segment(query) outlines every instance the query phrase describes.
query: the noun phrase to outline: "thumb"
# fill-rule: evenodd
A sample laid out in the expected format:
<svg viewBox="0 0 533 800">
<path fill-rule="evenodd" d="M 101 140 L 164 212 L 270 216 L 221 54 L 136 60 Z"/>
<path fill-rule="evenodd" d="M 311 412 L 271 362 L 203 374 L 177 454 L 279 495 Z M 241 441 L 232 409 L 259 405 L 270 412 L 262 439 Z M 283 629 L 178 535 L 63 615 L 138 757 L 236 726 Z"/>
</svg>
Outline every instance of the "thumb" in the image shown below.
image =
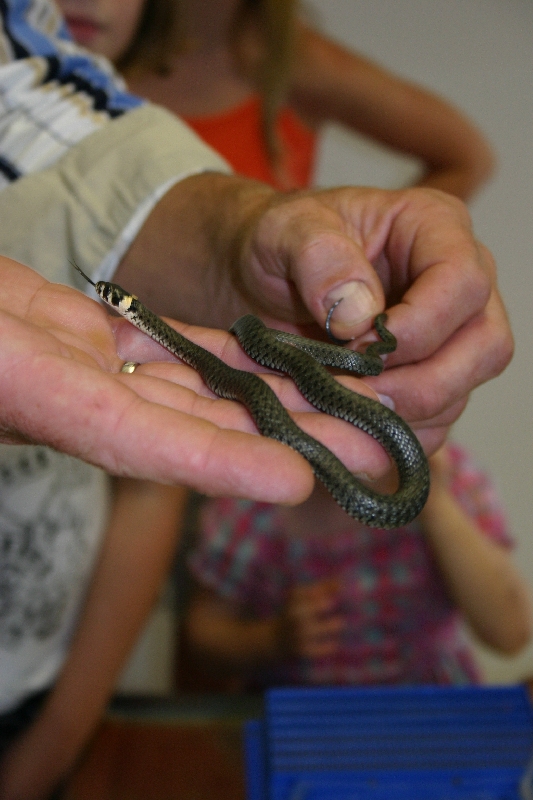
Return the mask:
<svg viewBox="0 0 533 800">
<path fill-rule="evenodd" d="M 324 328 L 326 316 L 336 301 L 343 299 L 334 312 L 331 323 L 334 334 L 340 338 L 354 337 L 368 328 L 368 322 L 384 309 L 384 292 L 378 276 L 366 255 L 358 223 L 347 225 L 347 216 L 326 203 L 326 193 L 313 195 L 303 195 L 276 202 L 264 213 L 255 230 L 251 246 L 252 269 L 248 276 L 248 291 L 255 296 L 256 303 L 275 317 L 306 322 L 312 317 Z"/>
</svg>

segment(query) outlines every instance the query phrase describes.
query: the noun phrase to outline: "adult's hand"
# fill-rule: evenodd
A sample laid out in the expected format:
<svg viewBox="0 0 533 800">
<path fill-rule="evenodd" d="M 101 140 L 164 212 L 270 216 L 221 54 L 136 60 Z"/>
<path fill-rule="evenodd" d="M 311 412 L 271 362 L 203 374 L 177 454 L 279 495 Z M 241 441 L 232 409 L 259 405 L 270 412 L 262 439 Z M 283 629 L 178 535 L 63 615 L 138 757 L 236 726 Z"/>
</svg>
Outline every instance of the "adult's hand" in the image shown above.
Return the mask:
<svg viewBox="0 0 533 800">
<path fill-rule="evenodd" d="M 356 337 L 368 329 L 374 316 L 386 307 L 389 327 L 398 339 L 398 350 L 387 358 L 383 376 L 366 381 L 382 396 L 390 399 L 397 412 L 413 425 L 427 450 L 431 452 L 441 443 L 450 424 L 460 415 L 473 388 L 499 374 L 511 359 L 513 344 L 509 325 L 496 285 L 496 270 L 490 253 L 473 236 L 468 212 L 463 204 L 451 196 L 432 190 L 384 191 L 343 189 L 328 191 L 278 204 L 262 219 L 250 248 L 253 281 L 249 279 L 250 294 L 255 286 L 268 287 L 266 311 L 273 315 L 277 306 L 287 318 L 291 300 L 299 296 L 320 324 L 334 301 L 343 298 L 333 313 L 333 330 L 339 338 Z M 301 304 L 293 304 L 294 314 L 301 313 Z M 274 261 L 272 252 L 284 254 Z M 298 292 L 291 291 L 292 281 Z"/>
<path fill-rule="evenodd" d="M 207 493 L 234 495 L 274 502 L 290 503 L 302 501 L 312 490 L 313 478 L 307 462 L 288 447 L 258 435 L 247 411 L 240 404 L 213 397 L 194 370 L 177 363 L 176 359 L 127 322 L 109 315 L 103 306 L 67 286 L 50 283 L 29 268 L 0 257 L 0 441 L 6 443 L 41 443 L 86 460 L 114 474 L 184 484 Z M 270 375 L 267 378 L 286 406 L 296 411 L 295 418 L 306 430 L 331 446 L 355 470 L 359 463 L 346 443 L 345 423 L 312 412 L 288 379 Z M 258 370 L 241 351 L 234 337 L 222 331 L 195 329 L 175 323 L 181 331 L 236 366 L 249 366 Z M 132 375 L 119 372 L 125 360 L 144 362 Z M 369 438 L 354 431 L 363 441 Z M 378 456 L 376 470 L 382 469 Z"/>
<path fill-rule="evenodd" d="M 263 186 L 232 176 L 208 174 L 187 179 L 173 188 L 154 211 L 118 270 L 117 281 L 152 304 L 155 310 L 182 319 L 226 328 L 243 311 L 254 310 L 268 323 L 303 329 L 318 334 L 333 303 L 342 298 L 332 317 L 333 332 L 340 338 L 358 338 L 368 333 L 375 315 L 387 307 L 390 328 L 398 340 L 398 350 L 387 358 L 385 373 L 368 381 L 415 428 L 428 452 L 433 452 L 444 439 L 448 426 L 460 415 L 472 389 L 500 373 L 512 357 L 513 341 L 496 285 L 494 262 L 486 249 L 474 238 L 466 206 L 451 196 L 430 188 L 399 191 L 348 188 L 280 195 Z"/>
</svg>

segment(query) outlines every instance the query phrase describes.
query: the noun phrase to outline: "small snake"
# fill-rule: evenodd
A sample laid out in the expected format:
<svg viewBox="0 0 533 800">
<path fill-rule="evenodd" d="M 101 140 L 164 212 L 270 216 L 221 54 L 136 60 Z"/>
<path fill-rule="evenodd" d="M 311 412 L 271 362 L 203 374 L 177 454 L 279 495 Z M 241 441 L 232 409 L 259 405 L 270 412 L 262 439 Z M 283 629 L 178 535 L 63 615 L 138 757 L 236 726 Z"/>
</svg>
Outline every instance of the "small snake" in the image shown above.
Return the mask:
<svg viewBox="0 0 533 800">
<path fill-rule="evenodd" d="M 375 328 L 381 340 L 370 344 L 364 354 L 268 328 L 254 315 L 246 315 L 237 320 L 231 328 L 245 352 L 260 365 L 289 374 L 307 401 L 319 410 L 347 421 L 368 433 L 382 445 L 397 466 L 400 488 L 392 495 L 382 495 L 364 486 L 333 453 L 298 427 L 268 385 L 256 374 L 233 368 L 208 351 L 185 338 L 143 305 L 138 298 L 112 283 L 101 281 L 94 283 L 75 266 L 94 287 L 99 297 L 137 327 L 199 373 L 210 390 L 220 397 L 241 402 L 248 409 L 260 433 L 290 446 L 306 458 L 316 475 L 343 509 L 352 517 L 371 527 L 394 528 L 406 524 L 416 517 L 425 504 L 429 490 L 429 471 L 426 458 L 420 443 L 404 420 L 383 404 L 348 390 L 336 381 L 323 365 L 345 369 L 366 375 L 378 375 L 384 369 L 380 354 L 396 349 L 396 338 L 385 328 L 386 314 L 381 314 L 375 318 Z"/>
</svg>

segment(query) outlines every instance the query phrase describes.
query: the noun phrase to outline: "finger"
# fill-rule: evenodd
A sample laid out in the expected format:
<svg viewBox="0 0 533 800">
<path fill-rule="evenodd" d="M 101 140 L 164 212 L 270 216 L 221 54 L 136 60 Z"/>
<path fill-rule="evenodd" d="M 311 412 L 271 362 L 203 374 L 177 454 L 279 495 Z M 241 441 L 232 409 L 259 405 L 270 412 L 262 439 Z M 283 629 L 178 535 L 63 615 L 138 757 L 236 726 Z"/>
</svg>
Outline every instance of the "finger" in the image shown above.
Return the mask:
<svg viewBox="0 0 533 800">
<path fill-rule="evenodd" d="M 320 193 L 319 199 L 333 211 L 328 229 L 318 227 L 318 216 L 309 232 L 301 231 L 301 238 L 309 236 L 308 249 L 303 248 L 296 267 L 289 274 L 316 319 L 321 321 L 321 309 L 330 309 L 332 302 L 343 297 L 333 317 L 337 327 L 334 331 L 343 330 L 342 338 L 359 335 L 361 326 L 382 309 L 382 289 L 378 290 L 375 281 L 378 276 L 389 297 L 404 297 L 411 291 L 409 318 L 420 314 L 420 329 L 434 328 L 434 311 L 453 312 L 447 320 L 448 330 L 453 331 L 473 313 L 484 307 L 490 288 L 487 265 L 481 265 L 477 246 L 472 236 L 469 216 L 463 204 L 439 192 L 418 189 L 399 192 L 385 192 L 377 190 L 345 189 Z M 352 279 L 358 287 L 362 283 L 373 300 L 367 308 L 359 302 L 359 293 L 351 297 Z M 313 238 L 314 228 L 322 232 L 318 239 Z M 334 214 L 339 220 L 335 231 Z M 441 341 L 447 337 L 444 326 Z"/>
<path fill-rule="evenodd" d="M 418 422 L 435 419 L 462 401 L 466 402 L 468 395 L 475 387 L 499 374 L 511 360 L 513 349 L 513 340 L 499 296 L 493 291 L 485 310 L 464 324 L 436 351 L 422 362 L 409 364 L 395 368 L 389 366 L 379 377 L 368 379 L 368 383 L 380 394 L 393 398 L 395 410 L 410 422 Z"/>
<path fill-rule="evenodd" d="M 338 597 L 330 593 L 326 594 L 324 592 L 318 591 L 316 586 L 303 586 L 295 588 L 290 604 L 291 611 L 295 619 L 299 619 L 301 623 L 309 624 L 310 622 L 326 616 L 331 619 L 331 614 L 337 609 L 338 603 Z"/>
<path fill-rule="evenodd" d="M 321 642 L 328 640 L 337 639 L 346 626 L 346 620 L 339 616 L 331 616 L 326 619 L 314 619 L 307 622 L 301 627 L 300 634 L 300 640 L 308 645 Z"/>
<path fill-rule="evenodd" d="M 308 624 L 310 620 L 315 620 L 334 611 L 337 604 L 334 598 L 330 597 L 317 597 L 311 598 L 307 597 L 295 601 L 291 606 L 291 611 L 295 619 L 301 621 L 299 622 Z"/>
<path fill-rule="evenodd" d="M 150 404 L 147 412 L 144 401 L 139 405 L 137 397 L 129 413 L 123 414 L 117 439 L 124 444 L 119 451 L 115 447 L 111 454 L 121 462 L 137 464 L 140 452 L 146 453 L 142 477 L 158 481 L 180 483 L 206 494 L 239 497 L 278 503 L 296 503 L 309 494 L 313 485 L 312 473 L 304 460 L 288 448 L 272 440 L 229 428 L 223 429 L 208 420 Z M 280 473 L 287 482 L 286 489 L 280 484 Z M 129 469 L 122 469 L 121 474 L 129 474 Z"/>
<path fill-rule="evenodd" d="M 466 245 L 456 254 L 450 255 L 448 264 L 436 263 L 428 268 L 405 294 L 400 303 L 388 310 L 388 325 L 397 338 L 398 344 L 396 351 L 388 356 L 388 365 L 424 360 L 460 331 L 471 322 L 486 321 L 490 326 L 484 350 L 491 357 L 496 356 L 500 359 L 500 348 L 505 351 L 511 337 L 508 320 L 494 281 L 492 259 L 485 248 L 475 243 L 470 249 L 470 258 L 465 255 Z M 481 254 L 476 265 L 473 258 L 476 253 Z"/>
<path fill-rule="evenodd" d="M 0 284 L 0 308 L 20 317 L 25 316 L 32 299 L 48 282 L 35 271 L 16 262 L 4 256 L 0 256 L 0 265 L 2 277 Z"/>
<path fill-rule="evenodd" d="M 5 442 L 15 430 L 29 442 L 46 444 L 102 467 L 113 474 L 126 475 L 167 483 L 182 483 L 207 493 L 241 496 L 281 503 L 301 502 L 311 491 L 313 484 L 312 473 L 305 460 L 288 448 L 269 439 L 233 430 L 223 430 L 209 421 L 143 399 L 116 377 L 57 354 L 39 353 L 40 333 L 35 341 L 25 325 L 19 324 L 15 333 L 11 327 L 9 336 L 4 337 L 0 399 L 2 411 L 1 427 Z M 29 344 L 25 358 L 20 347 Z M 14 323 L 3 315 L 1 323 Z M 5 324 L 0 324 L 0 336 L 5 330 Z"/>
</svg>

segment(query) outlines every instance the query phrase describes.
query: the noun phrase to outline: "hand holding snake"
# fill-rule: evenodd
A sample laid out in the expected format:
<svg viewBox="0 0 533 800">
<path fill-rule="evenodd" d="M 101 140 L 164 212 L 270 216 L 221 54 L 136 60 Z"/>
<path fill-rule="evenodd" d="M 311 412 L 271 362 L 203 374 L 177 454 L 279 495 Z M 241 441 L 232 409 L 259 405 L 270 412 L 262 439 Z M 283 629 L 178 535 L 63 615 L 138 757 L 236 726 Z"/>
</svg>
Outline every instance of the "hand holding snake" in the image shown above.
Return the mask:
<svg viewBox="0 0 533 800">
<path fill-rule="evenodd" d="M 104 301 L 144 332 L 198 372 L 215 395 L 244 403 L 260 432 L 290 446 L 306 458 L 316 475 L 348 514 L 373 527 L 394 528 L 411 521 L 422 509 L 429 491 L 429 470 L 422 447 L 409 427 L 398 415 L 378 402 L 352 392 L 338 383 L 323 366 L 328 365 L 369 375 L 381 373 L 383 367 L 380 354 L 394 350 L 397 342 L 385 327 L 386 315 L 379 315 L 374 322 L 381 340 L 370 345 L 364 355 L 337 346 L 266 328 L 257 317 L 246 315 L 235 322 L 231 329 L 247 354 L 261 365 L 290 375 L 306 399 L 319 410 L 346 420 L 373 436 L 385 449 L 397 466 L 400 487 L 391 495 L 380 495 L 359 482 L 328 449 L 304 432 L 295 424 L 273 392 L 257 375 L 230 367 L 211 353 L 183 337 L 147 308 L 137 298 L 115 284 L 101 281 L 95 284 L 84 275 Z"/>
</svg>

